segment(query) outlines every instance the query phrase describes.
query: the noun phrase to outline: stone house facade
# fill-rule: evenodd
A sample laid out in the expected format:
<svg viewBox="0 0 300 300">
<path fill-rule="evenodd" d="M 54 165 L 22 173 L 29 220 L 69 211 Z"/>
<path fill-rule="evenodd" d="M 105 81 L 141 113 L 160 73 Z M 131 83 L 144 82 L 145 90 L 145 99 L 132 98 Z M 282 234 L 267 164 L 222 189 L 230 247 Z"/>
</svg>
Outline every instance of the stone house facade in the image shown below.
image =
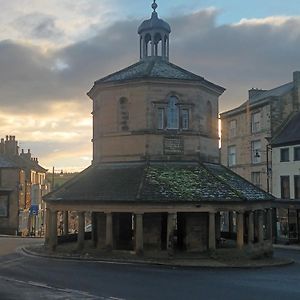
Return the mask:
<svg viewBox="0 0 300 300">
<path fill-rule="evenodd" d="M 236 108 L 221 114 L 222 134 L 221 139 L 222 143 L 221 154 L 221 163 L 264 190 L 272 192 L 272 161 L 271 149 L 269 143 L 274 135 L 288 119 L 293 113 L 299 111 L 300 101 L 300 71 L 293 72 L 293 81 L 270 90 L 263 90 L 253 89 L 249 91 L 249 99 L 240 106 Z"/>
<path fill-rule="evenodd" d="M 44 223 L 44 205 L 41 198 L 47 191 L 47 187 L 45 183 L 45 178 L 46 170 L 39 165 L 37 159 L 31 157 L 30 149 L 26 154 L 23 149 L 19 155 L 19 148 L 15 136 L 6 136 L 6 139 L 1 139 L 0 144 L 0 175 L 1 201 L 2 212 L 0 218 L 0 233 L 9 234 L 34 234 L 38 231 L 40 226 Z"/>
</svg>

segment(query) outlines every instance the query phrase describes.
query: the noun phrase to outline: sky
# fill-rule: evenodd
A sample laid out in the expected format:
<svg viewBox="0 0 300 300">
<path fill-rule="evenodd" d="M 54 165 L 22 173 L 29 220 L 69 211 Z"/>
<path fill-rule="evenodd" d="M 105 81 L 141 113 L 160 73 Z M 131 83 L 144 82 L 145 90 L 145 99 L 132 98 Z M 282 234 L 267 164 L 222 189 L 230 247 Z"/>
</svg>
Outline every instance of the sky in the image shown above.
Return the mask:
<svg viewBox="0 0 300 300">
<path fill-rule="evenodd" d="M 69 171 L 80 170 L 88 166 L 92 158 L 92 103 L 86 94 L 96 80 L 138 61 L 139 54 L 137 28 L 142 21 L 150 17 L 152 0 L 125 1 L 114 0 L 0 0 L 0 137 L 15 135 L 20 147 L 26 150 L 30 148 L 33 156 L 38 157 L 41 165 L 49 169 Z M 291 81 L 293 71 L 300 70 L 300 0 L 176 0 L 157 0 L 159 16 L 168 22 L 172 29 L 170 40 L 170 61 L 226 88 L 226 92 L 220 99 L 220 112 L 236 107 L 247 99 L 248 90 L 252 88 L 269 89 Z"/>
</svg>

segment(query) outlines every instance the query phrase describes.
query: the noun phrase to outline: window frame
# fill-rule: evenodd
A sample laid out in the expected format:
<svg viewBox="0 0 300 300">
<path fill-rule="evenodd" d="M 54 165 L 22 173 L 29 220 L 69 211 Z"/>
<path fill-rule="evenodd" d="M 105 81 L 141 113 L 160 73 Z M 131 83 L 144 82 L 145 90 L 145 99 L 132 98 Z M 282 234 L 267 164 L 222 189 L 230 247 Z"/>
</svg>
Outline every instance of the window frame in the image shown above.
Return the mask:
<svg viewBox="0 0 300 300">
<path fill-rule="evenodd" d="M 300 161 L 300 146 L 296 146 L 292 149 L 294 149 L 293 153 L 294 155 L 294 161 Z M 299 150 L 299 152 L 296 156 L 296 154 Z"/>
<path fill-rule="evenodd" d="M 290 186 L 290 176 L 280 176 L 280 184 L 281 198 L 284 199 L 290 199 L 290 194 L 291 196 L 290 191 L 291 191 Z M 287 191 L 288 197 L 285 196 L 284 185 L 283 187 L 284 183 L 284 179 L 285 180 L 287 179 L 288 186 L 287 187 Z"/>
<path fill-rule="evenodd" d="M 231 120 L 229 122 L 229 137 L 232 138 L 236 137 L 237 135 L 237 120 L 235 119 Z M 235 126 L 233 127 L 230 125 L 235 124 Z"/>
<path fill-rule="evenodd" d="M 236 145 L 231 145 L 229 146 L 228 147 L 228 156 L 227 154 L 228 167 L 236 166 L 237 164 L 237 149 Z M 231 153 L 230 149 L 234 149 L 233 153 L 232 151 Z"/>
<path fill-rule="evenodd" d="M 251 163 L 254 164 L 258 164 L 262 162 L 262 154 L 261 156 L 262 150 L 262 145 L 261 140 L 253 140 L 255 141 L 251 141 Z M 259 143 L 260 145 L 260 147 L 258 148 L 254 147 L 255 143 Z M 255 154 L 258 153 L 258 156 Z"/>
<path fill-rule="evenodd" d="M 251 133 L 259 133 L 261 130 L 261 112 L 255 112 L 251 114 Z M 258 116 L 258 120 L 255 120 L 255 116 Z M 258 127 L 257 125 L 258 123 Z"/>
<path fill-rule="evenodd" d="M 280 148 L 280 162 L 289 162 L 290 160 L 290 153 L 289 148 L 285 147 L 286 148 Z M 286 154 L 287 152 L 287 157 L 284 156 L 284 154 Z"/>
</svg>

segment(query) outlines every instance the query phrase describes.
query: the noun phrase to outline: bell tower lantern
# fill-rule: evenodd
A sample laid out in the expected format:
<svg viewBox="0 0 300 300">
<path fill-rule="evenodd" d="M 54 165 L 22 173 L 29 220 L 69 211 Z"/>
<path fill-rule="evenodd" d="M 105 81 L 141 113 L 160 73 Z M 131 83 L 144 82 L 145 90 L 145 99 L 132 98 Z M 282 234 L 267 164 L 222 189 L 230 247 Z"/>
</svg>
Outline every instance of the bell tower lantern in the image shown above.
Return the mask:
<svg viewBox="0 0 300 300">
<path fill-rule="evenodd" d="M 163 20 L 158 18 L 158 14 L 157 14 L 156 10 L 158 6 L 155 0 L 153 1 L 152 7 L 153 11 L 150 19 L 146 20 L 140 25 L 138 29 L 138 33 L 140 36 L 140 60 L 143 60 L 151 58 L 160 58 L 164 60 L 169 61 L 169 34 L 171 33 L 171 29 L 169 24 Z"/>
</svg>

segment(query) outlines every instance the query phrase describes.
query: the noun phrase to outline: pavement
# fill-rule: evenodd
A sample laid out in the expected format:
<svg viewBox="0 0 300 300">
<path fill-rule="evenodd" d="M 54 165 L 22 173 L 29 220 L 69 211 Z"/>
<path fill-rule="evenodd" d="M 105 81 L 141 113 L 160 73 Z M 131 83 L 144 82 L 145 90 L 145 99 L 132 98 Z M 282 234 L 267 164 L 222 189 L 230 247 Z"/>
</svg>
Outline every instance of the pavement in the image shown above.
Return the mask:
<svg viewBox="0 0 300 300">
<path fill-rule="evenodd" d="M 21 249 L 26 255 L 57 259 L 72 260 L 92 261 L 116 263 L 127 264 L 136 264 L 157 265 L 175 267 L 214 268 L 252 268 L 273 267 L 286 266 L 295 262 L 290 258 L 270 257 L 265 257 L 257 259 L 241 258 L 237 258 L 237 255 L 232 259 L 230 254 L 236 249 L 229 249 L 225 255 L 219 255 L 215 254 L 211 255 L 207 254 L 202 255 L 192 254 L 176 254 L 170 257 L 166 254 L 161 256 L 153 253 L 146 253 L 142 256 L 137 256 L 134 252 L 124 251 L 113 251 L 111 252 L 101 251 L 87 246 L 83 251 L 79 252 L 76 249 L 76 243 L 63 245 L 58 246 L 57 251 L 53 252 L 50 251 L 42 245 L 35 245 L 25 246 Z"/>
</svg>

